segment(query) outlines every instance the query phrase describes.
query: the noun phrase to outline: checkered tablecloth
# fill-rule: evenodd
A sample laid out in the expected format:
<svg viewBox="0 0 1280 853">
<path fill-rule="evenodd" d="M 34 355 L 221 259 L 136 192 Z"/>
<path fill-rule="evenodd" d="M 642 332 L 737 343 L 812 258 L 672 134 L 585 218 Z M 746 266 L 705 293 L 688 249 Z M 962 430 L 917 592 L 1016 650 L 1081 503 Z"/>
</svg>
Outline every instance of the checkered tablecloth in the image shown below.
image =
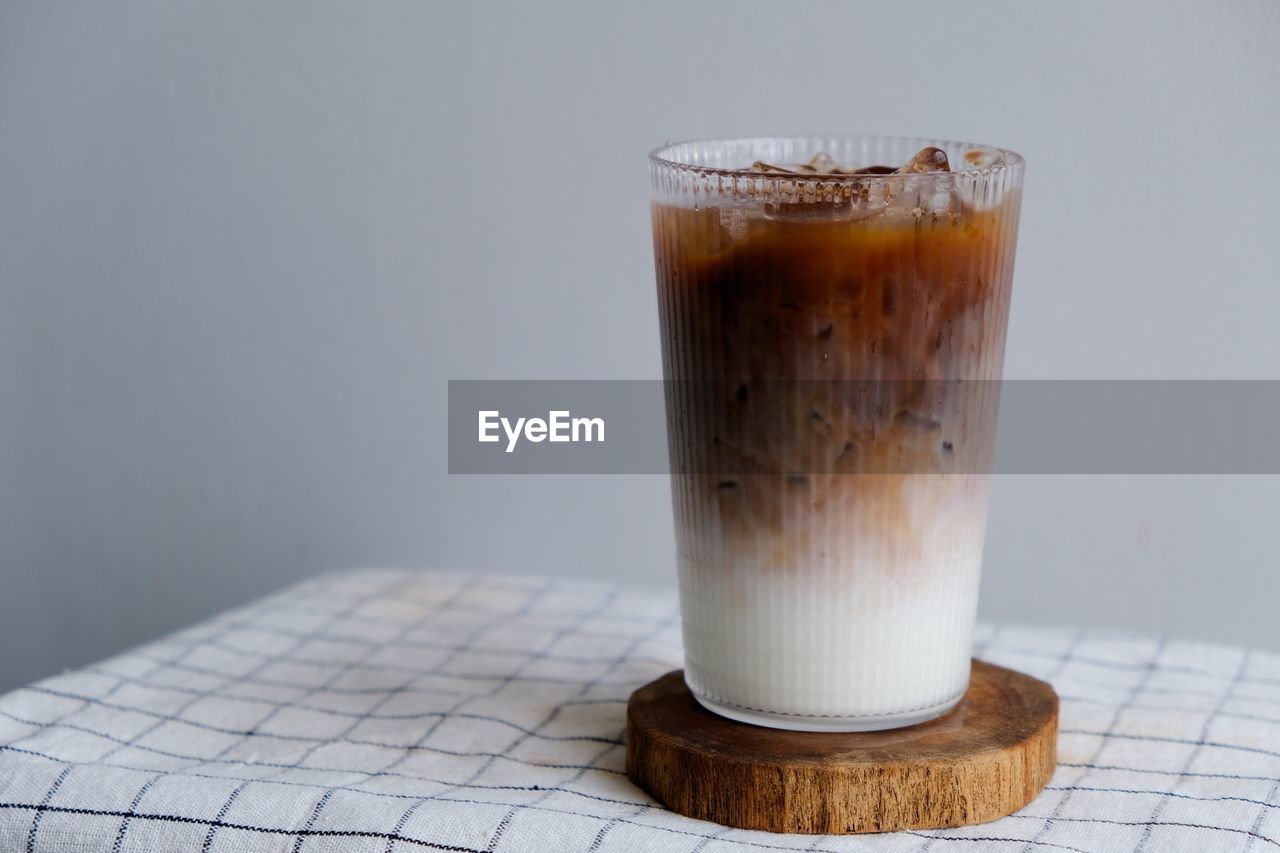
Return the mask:
<svg viewBox="0 0 1280 853">
<path fill-rule="evenodd" d="M 979 630 L 979 655 L 1051 680 L 1063 698 L 1059 768 L 1044 794 L 1016 815 L 983 826 L 871 836 L 798 836 L 736 830 L 671 814 L 629 783 L 624 773 L 623 714 L 631 690 L 680 664 L 679 618 L 674 592 L 587 583 L 392 571 L 367 571 L 321 577 L 128 653 L 0 696 L 0 850 L 7 851 L 541 851 L 988 851 L 1261 851 L 1280 848 L 1280 655 L 1112 633 L 988 625 Z"/>
</svg>

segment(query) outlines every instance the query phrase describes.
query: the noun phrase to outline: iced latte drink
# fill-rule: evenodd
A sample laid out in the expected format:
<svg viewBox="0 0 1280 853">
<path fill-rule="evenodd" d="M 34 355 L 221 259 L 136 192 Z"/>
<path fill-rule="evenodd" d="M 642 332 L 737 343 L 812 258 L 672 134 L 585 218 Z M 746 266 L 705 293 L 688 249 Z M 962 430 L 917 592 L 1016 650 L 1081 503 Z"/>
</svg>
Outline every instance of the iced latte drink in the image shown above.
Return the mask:
<svg viewBox="0 0 1280 853">
<path fill-rule="evenodd" d="M 1003 355 L 1023 163 L 1013 152 L 961 143 L 865 137 L 709 141 L 668 145 L 652 154 L 653 216 L 687 681 L 700 703 L 719 714 L 752 723 L 789 729 L 859 731 L 907 726 L 937 717 L 956 705 L 967 686 L 987 509 L 988 475 Z"/>
</svg>

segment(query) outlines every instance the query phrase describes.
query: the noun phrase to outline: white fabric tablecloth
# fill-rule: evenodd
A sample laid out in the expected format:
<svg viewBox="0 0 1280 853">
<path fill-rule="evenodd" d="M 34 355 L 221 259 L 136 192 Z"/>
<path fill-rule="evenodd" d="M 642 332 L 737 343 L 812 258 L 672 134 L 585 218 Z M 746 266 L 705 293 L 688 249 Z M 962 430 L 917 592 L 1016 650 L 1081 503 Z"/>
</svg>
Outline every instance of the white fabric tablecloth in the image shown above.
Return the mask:
<svg viewBox="0 0 1280 853">
<path fill-rule="evenodd" d="M 389 571 L 367 571 L 321 577 L 97 665 L 55 677 L 0 697 L 0 850 L 7 851 L 552 851 L 987 851 L 1262 851 L 1280 848 L 1280 655 L 1112 633 L 988 625 L 979 631 L 978 655 L 1052 681 L 1062 697 L 1060 765 L 1045 793 L 1018 814 L 980 827 L 867 836 L 799 836 L 736 830 L 671 814 L 632 785 L 624 775 L 623 718 L 629 692 L 681 663 L 678 612 L 674 592 L 582 583 Z"/>
</svg>

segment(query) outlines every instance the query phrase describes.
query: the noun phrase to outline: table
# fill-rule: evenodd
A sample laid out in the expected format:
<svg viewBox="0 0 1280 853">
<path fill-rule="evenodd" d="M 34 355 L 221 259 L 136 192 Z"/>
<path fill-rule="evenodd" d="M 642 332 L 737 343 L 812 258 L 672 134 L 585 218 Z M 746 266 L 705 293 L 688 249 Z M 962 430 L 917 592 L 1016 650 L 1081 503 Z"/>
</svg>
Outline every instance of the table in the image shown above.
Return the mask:
<svg viewBox="0 0 1280 853">
<path fill-rule="evenodd" d="M 623 775 L 624 704 L 631 690 L 680 664 L 679 616 L 674 591 L 574 581 L 379 570 L 325 575 L 90 667 L 50 678 L 0 697 L 0 851 L 402 851 L 855 851 L 1262 851 L 1280 848 L 1280 654 L 1110 632 L 1009 625 L 981 625 L 976 646 L 980 657 L 1051 680 L 1063 698 L 1059 769 L 1044 793 L 1020 813 L 979 827 L 870 836 L 797 836 L 737 830 L 676 816 L 645 796 Z"/>
</svg>

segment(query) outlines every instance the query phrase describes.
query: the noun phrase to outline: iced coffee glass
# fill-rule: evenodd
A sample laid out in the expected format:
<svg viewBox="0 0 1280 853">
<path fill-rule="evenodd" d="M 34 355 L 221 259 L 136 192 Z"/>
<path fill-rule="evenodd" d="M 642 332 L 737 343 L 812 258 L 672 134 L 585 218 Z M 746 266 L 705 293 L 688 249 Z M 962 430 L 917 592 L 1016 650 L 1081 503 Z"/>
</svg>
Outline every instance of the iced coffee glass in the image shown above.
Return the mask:
<svg viewBox="0 0 1280 853">
<path fill-rule="evenodd" d="M 989 469 L 1008 312 L 1023 165 L 1020 155 L 993 147 L 927 139 L 831 137 L 709 140 L 666 145 L 651 153 L 652 209 L 687 682 L 699 702 L 716 713 L 748 723 L 797 730 L 860 731 L 909 726 L 940 716 L 955 706 L 967 688 L 987 511 Z"/>
</svg>

